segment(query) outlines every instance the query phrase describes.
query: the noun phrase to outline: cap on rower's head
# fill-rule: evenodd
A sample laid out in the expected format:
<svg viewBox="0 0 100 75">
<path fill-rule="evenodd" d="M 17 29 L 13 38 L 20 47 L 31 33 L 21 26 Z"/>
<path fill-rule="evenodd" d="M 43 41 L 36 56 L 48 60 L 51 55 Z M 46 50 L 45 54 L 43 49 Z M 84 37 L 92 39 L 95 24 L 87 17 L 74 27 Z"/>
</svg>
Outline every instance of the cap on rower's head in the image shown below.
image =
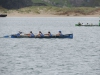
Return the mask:
<svg viewBox="0 0 100 75">
<path fill-rule="evenodd" d="M 32 33 L 32 31 L 29 32 Z"/>
<path fill-rule="evenodd" d="M 41 33 L 41 31 L 38 32 Z"/>
<path fill-rule="evenodd" d="M 60 33 L 62 32 L 60 31 L 59 31 Z"/>
<path fill-rule="evenodd" d="M 20 30 L 19 33 L 22 33 Z"/>
</svg>

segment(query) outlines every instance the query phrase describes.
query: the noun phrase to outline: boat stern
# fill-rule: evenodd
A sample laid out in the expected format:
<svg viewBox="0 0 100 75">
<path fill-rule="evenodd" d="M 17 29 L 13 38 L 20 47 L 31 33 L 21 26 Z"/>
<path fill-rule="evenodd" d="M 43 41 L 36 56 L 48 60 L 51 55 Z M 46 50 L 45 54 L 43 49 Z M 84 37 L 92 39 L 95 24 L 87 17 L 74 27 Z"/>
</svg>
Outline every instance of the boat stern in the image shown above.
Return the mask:
<svg viewBox="0 0 100 75">
<path fill-rule="evenodd" d="M 17 36 L 15 35 L 11 35 L 11 38 L 17 38 Z"/>
</svg>

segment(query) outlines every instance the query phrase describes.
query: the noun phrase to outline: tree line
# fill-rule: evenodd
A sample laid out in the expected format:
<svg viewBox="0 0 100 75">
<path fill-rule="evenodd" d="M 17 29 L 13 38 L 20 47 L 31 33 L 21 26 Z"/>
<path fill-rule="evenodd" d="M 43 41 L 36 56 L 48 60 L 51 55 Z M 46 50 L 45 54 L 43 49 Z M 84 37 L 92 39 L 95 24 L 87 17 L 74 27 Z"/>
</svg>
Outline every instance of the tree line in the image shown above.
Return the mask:
<svg viewBox="0 0 100 75">
<path fill-rule="evenodd" d="M 58 6 L 63 7 L 64 6 L 69 7 L 67 6 L 78 7 L 84 7 L 82 6 L 87 7 L 93 7 L 100 6 L 100 0 L 0 0 L 0 6 L 5 8 L 8 9 L 18 9 L 23 7 L 34 6 L 47 6 L 47 4 L 51 5 L 52 6 Z M 36 2 L 38 3 L 35 3 Z"/>
</svg>

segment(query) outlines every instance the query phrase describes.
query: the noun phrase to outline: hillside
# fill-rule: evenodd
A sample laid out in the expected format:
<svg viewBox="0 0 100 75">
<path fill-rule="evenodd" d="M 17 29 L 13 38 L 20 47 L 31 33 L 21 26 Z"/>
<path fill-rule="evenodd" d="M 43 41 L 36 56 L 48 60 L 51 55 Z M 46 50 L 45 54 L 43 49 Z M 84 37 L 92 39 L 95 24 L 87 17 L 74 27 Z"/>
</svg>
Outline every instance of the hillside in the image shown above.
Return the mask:
<svg viewBox="0 0 100 75">
<path fill-rule="evenodd" d="M 100 6 L 100 0 L 0 0 L 0 6 L 5 8 L 8 9 L 17 9 L 30 6 L 50 6 L 63 7 L 84 7 L 82 6 L 87 7 L 95 7 Z"/>
<path fill-rule="evenodd" d="M 99 0 L 93 1 L 95 0 L 8 0 L 10 1 L 4 0 L 0 0 L 0 13 L 4 13 L 6 14 L 7 12 L 7 16 L 10 17 L 25 17 L 23 16 L 27 17 L 30 16 L 28 17 L 41 16 L 50 16 L 48 17 L 55 16 L 64 16 L 62 17 L 69 16 L 100 16 L 100 9 L 99 4 L 100 6 L 100 2 Z"/>
<path fill-rule="evenodd" d="M 0 6 L 5 8 L 8 9 L 18 9 L 24 7 L 32 6 L 33 2 L 30 0 L 0 0 Z"/>
</svg>

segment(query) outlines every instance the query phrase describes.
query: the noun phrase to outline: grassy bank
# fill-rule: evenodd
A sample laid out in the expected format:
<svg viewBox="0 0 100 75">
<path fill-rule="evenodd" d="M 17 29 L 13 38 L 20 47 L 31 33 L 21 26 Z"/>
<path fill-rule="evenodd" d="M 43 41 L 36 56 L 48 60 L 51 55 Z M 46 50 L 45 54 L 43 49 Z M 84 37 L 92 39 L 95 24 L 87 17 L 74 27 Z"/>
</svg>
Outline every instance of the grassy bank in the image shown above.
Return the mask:
<svg viewBox="0 0 100 75">
<path fill-rule="evenodd" d="M 28 7 L 15 10 L 16 9 L 10 10 L 5 9 L 1 7 L 0 8 L 0 12 L 5 13 L 10 13 L 17 12 L 22 14 L 26 13 L 27 14 L 32 13 L 36 14 L 40 14 L 44 13 L 56 15 L 65 15 L 70 16 L 71 15 L 75 16 L 82 15 L 93 15 L 98 12 L 100 11 L 100 8 L 86 7 L 62 7 L 64 8 L 50 6 L 31 6 L 33 7 Z"/>
<path fill-rule="evenodd" d="M 7 13 L 8 10 L 4 8 L 0 7 L 0 13 Z"/>
<path fill-rule="evenodd" d="M 73 16 L 86 15 L 94 15 L 98 12 L 100 11 L 100 8 L 96 8 L 88 7 L 70 7 L 72 8 L 67 7 L 69 8 L 64 8 L 56 9 L 56 14 L 59 15 L 65 15 L 69 16 L 73 14 Z"/>
</svg>

